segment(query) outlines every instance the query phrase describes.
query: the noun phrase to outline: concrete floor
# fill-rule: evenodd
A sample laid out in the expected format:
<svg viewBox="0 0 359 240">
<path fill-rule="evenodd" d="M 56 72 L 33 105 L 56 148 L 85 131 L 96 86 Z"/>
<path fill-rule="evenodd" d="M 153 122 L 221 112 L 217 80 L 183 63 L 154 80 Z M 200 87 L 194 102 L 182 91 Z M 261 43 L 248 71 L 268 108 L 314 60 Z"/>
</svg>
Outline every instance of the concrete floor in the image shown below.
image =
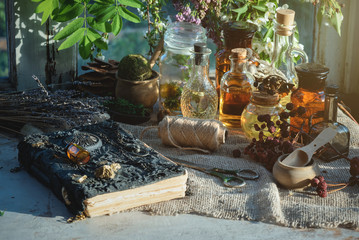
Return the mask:
<svg viewBox="0 0 359 240">
<path fill-rule="evenodd" d="M 11 174 L 10 170 L 18 166 L 17 157 L 17 140 L 0 137 L 0 210 L 5 212 L 0 218 L 0 239 L 111 239 L 157 239 L 204 239 L 208 240 L 215 239 L 343 239 L 359 239 L 359 231 L 344 229 L 294 229 L 258 222 L 225 220 L 193 215 L 163 216 L 151 216 L 145 213 L 137 212 L 129 212 L 87 219 L 69 224 L 65 222 L 71 215 L 60 201 L 45 187 L 36 180 L 23 171 Z"/>
</svg>

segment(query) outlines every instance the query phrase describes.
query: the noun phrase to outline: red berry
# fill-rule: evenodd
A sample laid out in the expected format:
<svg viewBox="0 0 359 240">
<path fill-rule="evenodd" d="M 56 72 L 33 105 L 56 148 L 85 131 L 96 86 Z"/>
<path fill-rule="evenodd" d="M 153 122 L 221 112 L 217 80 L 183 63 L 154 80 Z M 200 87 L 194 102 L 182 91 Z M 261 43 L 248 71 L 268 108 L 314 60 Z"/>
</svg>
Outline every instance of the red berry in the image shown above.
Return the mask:
<svg viewBox="0 0 359 240">
<path fill-rule="evenodd" d="M 292 110 L 294 107 L 293 103 L 287 103 L 286 106 L 287 111 L 288 110 Z"/>
<path fill-rule="evenodd" d="M 319 188 L 323 190 L 327 190 L 327 184 L 324 180 L 322 183 L 321 181 L 318 185 L 318 189 Z"/>
<path fill-rule="evenodd" d="M 317 187 L 317 192 L 319 196 L 323 198 L 327 197 L 327 191 L 322 189 L 318 189 Z"/>
<path fill-rule="evenodd" d="M 324 182 L 325 180 L 323 176 L 317 176 L 317 177 L 320 182 Z"/>
<path fill-rule="evenodd" d="M 313 187 L 317 187 L 320 182 L 318 178 L 316 178 L 316 177 L 312 179 L 311 182 L 311 186 Z"/>
</svg>

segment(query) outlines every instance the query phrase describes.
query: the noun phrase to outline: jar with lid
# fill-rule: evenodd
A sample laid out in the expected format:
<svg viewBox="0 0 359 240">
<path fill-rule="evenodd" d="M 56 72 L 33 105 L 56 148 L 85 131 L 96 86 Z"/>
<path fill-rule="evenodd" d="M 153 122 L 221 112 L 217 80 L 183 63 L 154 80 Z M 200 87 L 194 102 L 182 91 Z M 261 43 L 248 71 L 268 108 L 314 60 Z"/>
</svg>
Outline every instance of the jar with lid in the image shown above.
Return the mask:
<svg viewBox="0 0 359 240">
<path fill-rule="evenodd" d="M 204 119 L 214 119 L 216 115 L 218 107 L 218 98 L 215 87 L 214 83 L 209 79 L 209 57 L 211 53 L 211 50 L 207 48 L 205 43 L 195 43 L 194 45 L 192 61 L 192 70 L 189 81 L 184 86 L 181 98 L 181 110 L 184 117 Z"/>
<path fill-rule="evenodd" d="M 219 120 L 227 127 L 232 128 L 241 128 L 241 115 L 244 108 L 249 103 L 252 91 L 252 85 L 254 81 L 254 77 L 247 71 L 247 50 L 244 48 L 236 48 L 231 50 L 232 54 L 230 58 L 231 62 L 231 66 L 230 71 L 224 74 L 221 81 L 220 90 Z"/>
<path fill-rule="evenodd" d="M 174 115 L 181 115 L 180 103 L 182 91 L 185 84 L 189 78 L 191 70 L 191 49 L 193 48 L 193 44 L 197 42 L 207 42 L 206 33 L 204 28 L 196 24 L 184 22 L 172 22 L 168 27 L 165 33 L 164 40 L 165 44 L 164 49 L 164 53 L 161 58 L 159 66 L 160 66 L 159 96 L 160 108 L 169 114 Z"/>
<path fill-rule="evenodd" d="M 283 107 L 279 103 L 280 99 L 277 93 L 273 95 L 263 92 L 255 91 L 252 95 L 250 102 L 243 111 L 242 116 L 241 123 L 242 129 L 248 139 L 259 138 L 259 129 L 262 129 L 264 136 L 269 137 L 269 136 L 274 137 L 279 134 L 279 128 L 270 128 L 268 129 L 267 123 L 262 122 L 258 121 L 258 115 L 269 115 L 271 120 L 266 122 L 273 122 L 273 127 L 275 122 L 280 119 L 279 114 L 284 111 Z"/>
<path fill-rule="evenodd" d="M 229 58 L 231 54 L 231 50 L 235 48 L 247 48 L 252 49 L 252 40 L 257 30 L 257 26 L 251 23 L 243 22 L 228 22 L 223 25 L 224 43 L 224 48 L 217 51 L 216 56 L 216 81 L 217 91 L 219 95 L 220 89 L 220 83 L 222 78 L 224 74 L 230 70 L 231 62 Z"/>
<path fill-rule="evenodd" d="M 334 149 L 328 147 L 322 148 L 317 152 L 317 156 L 324 161 L 332 161 L 341 158 L 341 154 L 348 157 L 349 152 L 350 134 L 349 129 L 344 125 L 338 122 L 337 121 L 337 106 L 338 96 L 337 96 L 339 88 L 335 85 L 330 85 L 325 88 L 325 100 L 324 121 L 314 124 L 310 130 L 309 134 L 314 138 L 318 135 L 325 129 L 329 127 L 336 129 L 337 133 L 335 137 L 329 142 Z M 336 153 L 337 150 L 340 154 Z"/>
<path fill-rule="evenodd" d="M 294 111 L 297 111 L 298 107 L 304 107 L 306 110 L 304 114 L 299 113 L 295 116 L 290 118 L 291 130 L 293 132 L 298 132 L 303 123 L 303 130 L 308 133 L 310 126 L 319 122 L 323 121 L 323 116 L 319 113 L 324 111 L 324 101 L 325 99 L 324 90 L 326 83 L 326 79 L 330 69 L 323 65 L 314 63 L 303 63 L 305 64 L 300 64 L 295 67 L 299 81 L 298 88 L 292 93 L 291 97 L 291 101 L 294 106 Z"/>
</svg>

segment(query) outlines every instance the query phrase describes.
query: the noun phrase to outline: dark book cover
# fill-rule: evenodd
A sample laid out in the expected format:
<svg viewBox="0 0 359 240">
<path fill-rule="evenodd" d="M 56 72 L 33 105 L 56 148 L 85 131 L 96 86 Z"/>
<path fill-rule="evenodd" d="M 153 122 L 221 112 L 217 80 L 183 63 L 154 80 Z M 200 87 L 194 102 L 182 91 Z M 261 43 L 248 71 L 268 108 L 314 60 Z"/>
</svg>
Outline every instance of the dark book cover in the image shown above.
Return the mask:
<svg viewBox="0 0 359 240">
<path fill-rule="evenodd" d="M 27 136 L 18 145 L 20 165 L 24 167 L 30 174 L 34 176 L 51 189 L 59 199 L 63 201 L 73 214 L 77 214 L 82 213 L 85 209 L 84 201 L 95 196 L 137 188 L 185 174 L 185 170 L 181 167 L 170 161 L 135 137 L 129 132 L 125 130 L 116 122 L 111 121 L 107 121 L 97 124 L 84 126 L 70 130 L 56 132 L 48 134 L 38 134 Z M 83 165 L 78 165 L 70 161 L 66 153 L 67 147 L 69 143 L 74 143 L 86 149 L 90 154 L 90 158 L 89 162 Z M 115 163 L 119 163 L 121 167 L 112 179 L 95 177 L 95 170 L 104 165 L 110 165 Z M 83 182 L 79 182 L 77 176 L 88 176 Z"/>
</svg>

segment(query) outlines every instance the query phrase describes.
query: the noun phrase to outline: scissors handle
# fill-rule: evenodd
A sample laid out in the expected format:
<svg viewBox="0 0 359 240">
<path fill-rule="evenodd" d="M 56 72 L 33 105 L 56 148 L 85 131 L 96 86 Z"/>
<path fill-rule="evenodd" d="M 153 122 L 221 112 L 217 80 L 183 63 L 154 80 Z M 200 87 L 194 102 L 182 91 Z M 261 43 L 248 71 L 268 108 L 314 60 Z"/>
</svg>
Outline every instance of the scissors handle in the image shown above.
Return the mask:
<svg viewBox="0 0 359 240">
<path fill-rule="evenodd" d="M 241 177 L 235 176 L 227 176 L 219 172 L 215 171 L 209 171 L 208 173 L 214 176 L 216 176 L 222 179 L 224 186 L 232 188 L 239 188 L 245 186 L 246 183 L 245 182 Z"/>
<path fill-rule="evenodd" d="M 210 170 L 217 172 L 234 175 L 241 178 L 248 180 L 255 180 L 259 178 L 259 174 L 254 170 L 248 169 L 228 170 L 218 168 L 214 168 Z"/>
</svg>

